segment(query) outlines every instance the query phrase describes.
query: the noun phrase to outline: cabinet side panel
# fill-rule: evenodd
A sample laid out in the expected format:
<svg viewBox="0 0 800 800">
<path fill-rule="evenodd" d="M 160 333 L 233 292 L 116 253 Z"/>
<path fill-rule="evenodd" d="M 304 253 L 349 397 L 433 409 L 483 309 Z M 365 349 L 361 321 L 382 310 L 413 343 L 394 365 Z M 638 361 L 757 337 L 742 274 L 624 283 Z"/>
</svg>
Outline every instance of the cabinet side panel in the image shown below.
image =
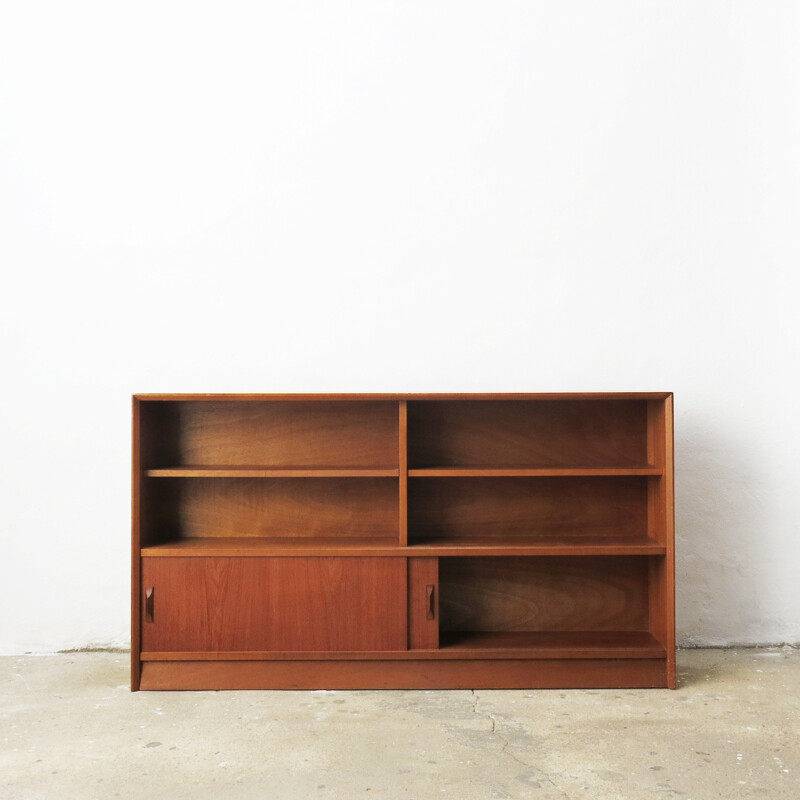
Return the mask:
<svg viewBox="0 0 800 800">
<path fill-rule="evenodd" d="M 649 400 L 647 404 L 647 449 L 648 463 L 654 466 L 664 467 L 666 444 L 665 437 L 665 400 Z"/>
<path fill-rule="evenodd" d="M 408 609 L 409 649 L 437 649 L 439 645 L 439 598 L 438 575 L 438 557 L 410 557 L 408 561 Z"/>
<path fill-rule="evenodd" d="M 141 649 L 140 610 L 141 563 L 140 552 L 141 543 L 139 506 L 140 498 L 141 466 L 140 443 L 140 401 L 134 397 L 132 403 L 132 523 L 131 546 L 131 691 L 138 691 L 140 684 L 140 653 Z"/>
<path fill-rule="evenodd" d="M 665 545 L 666 555 L 651 558 L 649 572 L 650 631 L 667 650 L 667 671 L 669 688 L 675 688 L 676 681 L 675 632 L 675 565 L 673 405 L 671 396 L 663 400 L 651 400 L 648 404 L 648 455 L 650 462 L 662 467 L 664 475 L 649 479 L 648 494 L 648 524 L 650 537 Z"/>
<path fill-rule="evenodd" d="M 666 541 L 667 545 L 666 566 L 666 604 L 667 625 L 664 644 L 667 650 L 667 675 L 669 688 L 676 688 L 676 642 L 675 619 L 675 546 L 674 471 L 674 419 L 673 398 L 671 394 L 664 402 L 665 410 L 665 460 L 664 471 L 666 518 Z"/>
<path fill-rule="evenodd" d="M 138 688 L 140 680 L 141 624 L 141 548 L 157 544 L 162 533 L 162 526 L 158 524 L 163 508 L 163 492 L 157 492 L 153 482 L 145 476 L 145 470 L 154 462 L 170 440 L 171 423 L 174 419 L 168 415 L 164 403 L 144 401 L 134 395 L 132 403 L 132 499 L 131 575 L 131 684 L 134 691 Z"/>
</svg>

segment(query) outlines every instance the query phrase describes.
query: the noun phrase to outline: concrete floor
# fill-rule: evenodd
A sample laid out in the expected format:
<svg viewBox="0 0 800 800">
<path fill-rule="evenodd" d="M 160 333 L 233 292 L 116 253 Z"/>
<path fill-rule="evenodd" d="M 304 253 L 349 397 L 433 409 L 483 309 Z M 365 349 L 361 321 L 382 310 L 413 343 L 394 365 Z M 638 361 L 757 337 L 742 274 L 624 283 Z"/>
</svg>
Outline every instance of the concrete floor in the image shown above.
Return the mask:
<svg viewBox="0 0 800 800">
<path fill-rule="evenodd" d="M 604 798 L 616 800 L 739 798 L 800 799 L 800 650 L 784 649 L 682 651 L 679 658 L 680 690 L 287 692 L 129 693 L 127 653 L 96 653 L 0 658 L 0 798 L 71 798 L 199 799 L 374 798 L 485 800 L 492 798 Z"/>
</svg>

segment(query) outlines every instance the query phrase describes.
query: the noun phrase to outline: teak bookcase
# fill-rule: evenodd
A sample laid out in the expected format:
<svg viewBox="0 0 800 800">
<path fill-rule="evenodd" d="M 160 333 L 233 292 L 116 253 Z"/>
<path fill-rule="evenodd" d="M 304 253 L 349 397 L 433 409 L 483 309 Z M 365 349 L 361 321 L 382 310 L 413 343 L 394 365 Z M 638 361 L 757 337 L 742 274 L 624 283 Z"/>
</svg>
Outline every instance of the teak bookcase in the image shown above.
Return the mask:
<svg viewBox="0 0 800 800">
<path fill-rule="evenodd" d="M 133 402 L 132 689 L 675 687 L 672 394 L 627 394 L 387 395 L 136 395 Z"/>
</svg>

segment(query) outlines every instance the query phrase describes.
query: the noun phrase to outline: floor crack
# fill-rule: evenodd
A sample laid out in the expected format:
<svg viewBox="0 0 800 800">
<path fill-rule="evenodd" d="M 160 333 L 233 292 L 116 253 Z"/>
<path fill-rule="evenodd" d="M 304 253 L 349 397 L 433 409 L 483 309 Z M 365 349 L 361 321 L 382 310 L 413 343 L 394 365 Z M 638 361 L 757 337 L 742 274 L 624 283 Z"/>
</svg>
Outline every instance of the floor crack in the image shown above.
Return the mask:
<svg viewBox="0 0 800 800">
<path fill-rule="evenodd" d="M 485 712 L 479 712 L 477 706 L 478 708 L 479 697 L 474 689 L 471 692 L 474 698 L 472 710 L 474 714 L 485 717 L 491 724 L 490 733 L 496 733 L 496 721 L 493 716 Z M 504 746 L 508 746 L 508 742 L 504 740 L 505 742 Z"/>
<path fill-rule="evenodd" d="M 501 735 L 498 730 L 497 721 L 494 716 L 487 712 L 478 710 L 478 704 L 480 699 L 474 688 L 471 692 L 473 696 L 472 712 L 478 716 L 482 716 L 492 724 L 489 733 L 497 735 L 501 742 L 500 754 L 508 757 L 522 766 L 534 770 L 550 783 L 556 790 L 569 800 L 569 796 L 564 789 L 557 784 L 548 773 L 534 764 L 522 760 L 512 752 L 508 750 L 510 744 L 509 740 Z"/>
</svg>

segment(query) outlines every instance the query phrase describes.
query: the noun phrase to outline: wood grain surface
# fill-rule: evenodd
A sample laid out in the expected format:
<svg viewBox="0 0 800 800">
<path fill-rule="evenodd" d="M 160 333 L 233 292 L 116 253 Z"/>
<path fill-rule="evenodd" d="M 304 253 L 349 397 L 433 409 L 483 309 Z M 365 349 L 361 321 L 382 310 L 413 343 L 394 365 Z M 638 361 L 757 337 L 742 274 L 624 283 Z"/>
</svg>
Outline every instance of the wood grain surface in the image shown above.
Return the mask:
<svg viewBox="0 0 800 800">
<path fill-rule="evenodd" d="M 571 465 L 607 467 L 647 464 L 646 402 L 642 401 L 511 401 L 503 402 L 466 400 L 458 402 L 408 402 L 409 468 L 488 466 L 525 467 Z"/>
<path fill-rule="evenodd" d="M 402 559 L 309 557 L 305 558 L 251 558 L 143 559 L 142 587 L 154 589 L 154 621 L 142 624 L 143 650 L 191 650 L 207 651 L 228 650 L 404 650 L 407 646 L 406 607 L 407 566 Z"/>
<path fill-rule="evenodd" d="M 205 465 L 283 467 L 301 466 L 398 468 L 398 427 L 397 404 L 390 402 L 304 402 L 265 403 L 243 402 L 204 402 L 162 403 L 159 408 L 160 424 L 156 433 L 160 442 L 156 463 L 145 463 L 146 468 Z"/>
<path fill-rule="evenodd" d="M 142 661 L 328 660 L 405 660 L 426 659 L 437 660 L 468 659 L 479 660 L 596 658 L 636 659 L 665 658 L 665 649 L 648 631 L 488 632 L 445 631 L 434 650 L 422 647 L 405 650 L 386 651 L 146 651 L 142 653 Z"/>
<path fill-rule="evenodd" d="M 489 542 L 495 538 L 529 540 L 533 543 L 539 537 L 555 536 L 562 537 L 643 537 L 648 531 L 648 477 L 579 477 L 567 479 L 558 478 L 472 478 L 410 479 L 409 484 L 409 534 L 411 543 L 420 543 L 432 539 L 481 539 Z"/>
<path fill-rule="evenodd" d="M 461 539 L 451 537 L 427 540 L 423 543 L 406 546 L 400 545 L 395 537 L 350 537 L 337 535 L 326 537 L 309 537 L 305 536 L 283 537 L 264 536 L 188 538 L 172 540 L 141 548 L 144 557 L 176 557 L 237 556 L 249 557 L 325 555 L 330 556 L 384 556 L 405 558 L 411 556 L 488 556 L 511 555 L 523 556 L 652 555 L 665 555 L 666 546 L 646 537 L 605 537 L 592 536 L 536 537 L 528 540 L 520 537 L 498 538 L 486 541 L 475 538 Z"/>
<path fill-rule="evenodd" d="M 445 687 L 455 689 L 611 688 L 653 688 L 666 686 L 666 661 L 660 659 L 641 659 L 490 660 L 394 661 L 390 660 L 358 661 L 308 661 L 146 662 L 142 665 L 141 688 L 151 690 L 314 689 L 434 689 Z"/>
<path fill-rule="evenodd" d="M 563 557 L 541 558 L 476 558 L 460 557 L 439 559 L 440 631 L 498 632 L 508 631 L 648 631 L 648 563 L 645 557 L 608 556 L 575 558 Z"/>
<path fill-rule="evenodd" d="M 392 538 L 398 540 L 398 480 L 394 478 L 332 478 L 306 479 L 195 478 L 183 480 L 154 479 L 153 495 L 158 498 L 152 525 L 159 537 L 149 544 L 172 539 L 202 537 L 305 537 Z"/>
</svg>

